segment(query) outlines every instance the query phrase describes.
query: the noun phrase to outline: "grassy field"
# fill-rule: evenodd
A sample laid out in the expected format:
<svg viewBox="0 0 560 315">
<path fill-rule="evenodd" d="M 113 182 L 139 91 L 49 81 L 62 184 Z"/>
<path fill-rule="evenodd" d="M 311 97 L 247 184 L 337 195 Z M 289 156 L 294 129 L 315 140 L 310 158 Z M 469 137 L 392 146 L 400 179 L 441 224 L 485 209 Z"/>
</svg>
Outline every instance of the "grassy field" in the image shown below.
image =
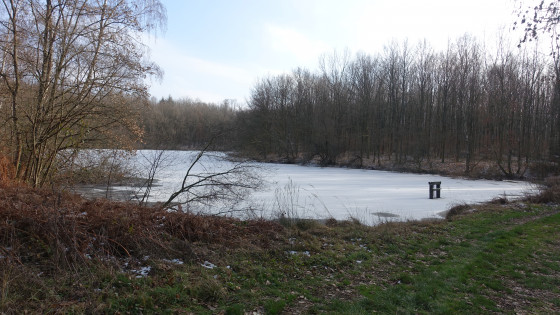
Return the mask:
<svg viewBox="0 0 560 315">
<path fill-rule="evenodd" d="M 0 313 L 110 313 L 255 314 L 330 313 L 334 314 L 409 313 L 560 313 L 560 207 L 557 203 L 528 201 L 511 203 L 497 202 L 476 206 L 462 205 L 452 209 L 447 220 L 399 223 L 390 222 L 374 227 L 363 226 L 359 222 L 330 220 L 325 223 L 305 220 L 251 221 L 177 214 L 105 201 L 85 201 L 77 197 L 53 192 L 3 188 L 0 193 Z"/>
</svg>

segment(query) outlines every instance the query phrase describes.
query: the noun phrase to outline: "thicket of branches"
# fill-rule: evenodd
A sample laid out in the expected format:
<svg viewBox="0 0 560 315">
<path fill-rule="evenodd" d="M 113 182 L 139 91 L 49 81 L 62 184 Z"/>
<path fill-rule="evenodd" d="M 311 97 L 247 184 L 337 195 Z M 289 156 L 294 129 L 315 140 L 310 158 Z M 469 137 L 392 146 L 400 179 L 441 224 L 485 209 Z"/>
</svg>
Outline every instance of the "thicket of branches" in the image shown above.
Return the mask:
<svg viewBox="0 0 560 315">
<path fill-rule="evenodd" d="M 496 51 L 488 52 L 481 43 L 467 35 L 449 44 L 446 51 L 435 51 L 426 42 L 415 45 L 392 43 L 381 53 L 374 55 L 358 54 L 353 57 L 347 53 L 327 55 L 320 60 L 320 71 L 314 72 L 300 68 L 289 74 L 270 76 L 259 81 L 253 89 L 248 103 L 249 109 L 238 114 L 237 125 L 242 128 L 239 138 L 240 147 L 265 157 L 272 154 L 290 161 L 319 157 L 321 164 L 337 164 L 343 155 L 350 156 L 360 165 L 367 159 L 380 163 L 383 158 L 390 159 L 394 164 L 457 161 L 464 162 L 464 173 L 468 174 L 480 160 L 493 161 L 505 176 L 512 177 L 522 176 L 531 162 L 560 160 L 560 87 L 555 62 L 527 47 L 512 51 L 500 42 Z"/>
<path fill-rule="evenodd" d="M 256 83 L 248 100 L 248 108 L 239 109 L 233 101 L 225 101 L 219 105 L 186 99 L 182 100 L 165 99 L 151 103 L 151 109 L 144 112 L 145 148 L 202 148 L 207 139 L 219 134 L 216 148 L 239 151 L 265 159 L 271 156 L 290 162 L 317 159 L 323 164 L 352 163 L 359 166 L 388 163 L 394 165 L 415 164 L 420 169 L 432 163 L 461 162 L 466 175 L 481 161 L 488 162 L 505 177 L 523 177 L 529 167 L 540 168 L 545 173 L 558 167 L 560 152 L 560 89 L 556 60 L 528 46 L 512 49 L 501 41 L 494 51 L 489 51 L 475 38 L 466 35 L 450 44 L 445 51 L 436 51 L 425 42 L 414 45 L 393 42 L 377 55 L 338 53 L 322 56 L 318 72 L 299 68 L 291 73 L 266 77 Z"/>
<path fill-rule="evenodd" d="M 15 168 L 15 176 L 37 187 L 47 183 L 58 167 L 59 152 L 68 149 L 76 149 L 98 145 L 122 147 L 143 135 L 138 123 L 139 107 L 148 95 L 144 77 L 160 73 L 157 66 L 146 59 L 146 47 L 141 40 L 142 33 L 159 28 L 165 23 L 165 10 L 159 0 L 90 1 L 86 0 L 0 0 L 0 147 L 5 155 L 10 157 Z"/>
</svg>

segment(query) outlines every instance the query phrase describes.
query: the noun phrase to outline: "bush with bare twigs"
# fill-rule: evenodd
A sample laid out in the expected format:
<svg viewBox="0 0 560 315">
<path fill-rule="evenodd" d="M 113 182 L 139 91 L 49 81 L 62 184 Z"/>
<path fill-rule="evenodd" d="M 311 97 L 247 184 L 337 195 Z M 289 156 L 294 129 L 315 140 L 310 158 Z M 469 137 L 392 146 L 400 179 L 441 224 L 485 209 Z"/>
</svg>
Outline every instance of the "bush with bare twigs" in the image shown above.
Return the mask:
<svg viewBox="0 0 560 315">
<path fill-rule="evenodd" d="M 560 203 L 560 176 L 552 176 L 545 179 L 543 184 L 538 194 L 528 196 L 527 199 L 528 201 L 538 203 Z"/>
</svg>

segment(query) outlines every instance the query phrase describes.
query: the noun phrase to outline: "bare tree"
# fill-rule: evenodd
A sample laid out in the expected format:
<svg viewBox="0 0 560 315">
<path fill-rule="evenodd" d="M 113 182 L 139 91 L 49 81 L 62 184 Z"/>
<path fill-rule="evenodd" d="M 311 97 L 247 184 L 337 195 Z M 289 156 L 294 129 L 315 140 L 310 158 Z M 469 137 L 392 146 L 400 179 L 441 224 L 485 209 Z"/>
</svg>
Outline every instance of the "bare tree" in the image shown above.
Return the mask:
<svg viewBox="0 0 560 315">
<path fill-rule="evenodd" d="M 9 140 L 5 145 L 10 147 L 18 176 L 36 186 L 43 185 L 56 169 L 56 159 L 58 152 L 67 148 L 90 147 L 101 142 L 121 143 L 126 140 L 125 134 L 134 137 L 142 135 L 136 119 L 136 106 L 146 99 L 147 91 L 144 81 L 145 76 L 159 73 L 157 66 L 145 59 L 146 49 L 141 40 L 141 32 L 159 29 L 165 23 L 165 11 L 159 0 L 92 1 L 84 0 L 2 0 L 3 11 L 0 15 L 0 55 L 2 62 L 0 77 L 3 89 L 9 91 L 7 100 L 11 105 L 11 111 L 2 113 L 11 122 L 10 127 L 2 130 Z"/>
<path fill-rule="evenodd" d="M 249 191 L 257 189 L 263 185 L 262 177 L 256 172 L 258 167 L 251 165 L 246 161 L 231 161 L 225 169 L 219 170 L 208 170 L 204 172 L 194 172 L 194 168 L 200 163 L 202 158 L 207 155 L 212 142 L 209 142 L 204 149 L 200 150 L 188 167 L 179 188 L 170 195 L 166 202 L 162 204 L 162 208 L 169 208 L 175 204 L 183 204 L 192 205 L 199 204 L 208 205 L 217 202 L 229 203 L 230 206 L 227 211 L 232 211 L 234 205 L 243 200 Z"/>
<path fill-rule="evenodd" d="M 368 159 L 372 151 L 372 144 L 376 144 L 375 146 L 378 151 L 381 134 L 379 131 L 380 124 L 376 114 L 379 110 L 379 102 L 376 102 L 377 89 L 379 78 L 379 60 L 367 55 L 361 53 L 356 56 L 356 60 L 352 63 L 351 72 L 351 88 L 354 104 L 351 110 L 352 119 L 354 127 L 354 132 L 357 133 L 357 142 L 358 152 L 357 156 L 360 166 L 363 166 L 364 159 Z"/>
<path fill-rule="evenodd" d="M 320 88 L 318 105 L 320 105 L 318 118 L 319 136 L 316 142 L 317 150 L 321 158 L 321 163 L 325 165 L 335 164 L 339 155 L 348 150 L 349 136 L 349 130 L 347 106 L 349 102 L 349 96 L 350 52 L 346 50 L 341 53 L 335 51 L 329 55 L 323 55 L 319 60 L 321 75 L 320 85 L 317 87 Z"/>
<path fill-rule="evenodd" d="M 560 2 L 553 0 L 541 0 L 531 4 L 526 4 L 522 1 L 519 1 L 519 6 L 517 10 L 518 21 L 514 22 L 514 29 L 519 28 L 523 31 L 523 36 L 520 41 L 519 46 L 524 43 L 539 39 L 541 35 L 549 35 L 552 42 L 553 48 L 552 52 L 556 57 L 560 42 L 560 35 L 558 32 L 558 28 L 560 21 Z"/>
<path fill-rule="evenodd" d="M 145 154 L 141 152 L 139 153 L 146 163 L 147 172 L 146 177 L 140 186 L 138 191 L 141 192 L 141 197 L 136 194 L 134 197 L 137 198 L 140 204 L 144 205 L 148 203 L 151 193 L 153 187 L 156 179 L 156 176 L 159 170 L 164 167 L 168 164 L 168 158 L 166 155 L 166 151 L 162 150 L 155 150 L 149 154 Z"/>
<path fill-rule="evenodd" d="M 525 2 L 519 1 L 518 15 L 519 21 L 515 22 L 514 28 L 521 28 L 523 32 L 523 36 L 519 42 L 519 46 L 525 43 L 535 40 L 539 40 L 542 36 L 549 36 L 551 46 L 550 51 L 553 61 L 553 66 L 555 78 L 554 87 L 551 103 L 550 118 L 552 125 L 550 129 L 550 159 L 555 160 L 560 166 L 560 35 L 559 31 L 560 21 L 560 2 L 555 0 L 542 0 L 535 5 L 529 4 L 524 4 Z"/>
</svg>

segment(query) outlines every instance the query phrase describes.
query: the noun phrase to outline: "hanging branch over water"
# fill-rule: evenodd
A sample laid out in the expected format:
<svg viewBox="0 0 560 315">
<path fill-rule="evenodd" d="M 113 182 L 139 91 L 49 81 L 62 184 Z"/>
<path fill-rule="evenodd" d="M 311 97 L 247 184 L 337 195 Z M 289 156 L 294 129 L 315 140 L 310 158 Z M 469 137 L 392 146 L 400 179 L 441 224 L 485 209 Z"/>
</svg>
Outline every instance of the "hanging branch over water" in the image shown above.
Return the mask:
<svg viewBox="0 0 560 315">
<path fill-rule="evenodd" d="M 196 156 L 191 163 L 184 176 L 180 188 L 171 194 L 167 201 L 161 206 L 164 208 L 169 208 L 174 204 L 183 204 L 200 203 L 208 205 L 212 201 L 228 201 L 234 203 L 240 202 L 250 190 L 255 190 L 262 186 L 262 180 L 256 171 L 256 167 L 247 163 L 246 161 L 234 162 L 232 166 L 222 171 L 201 173 L 195 174 L 193 170 L 195 166 L 201 163 L 201 159 L 206 155 L 213 142 L 211 140 Z M 186 196 L 185 200 L 177 201 L 180 196 Z"/>
</svg>

